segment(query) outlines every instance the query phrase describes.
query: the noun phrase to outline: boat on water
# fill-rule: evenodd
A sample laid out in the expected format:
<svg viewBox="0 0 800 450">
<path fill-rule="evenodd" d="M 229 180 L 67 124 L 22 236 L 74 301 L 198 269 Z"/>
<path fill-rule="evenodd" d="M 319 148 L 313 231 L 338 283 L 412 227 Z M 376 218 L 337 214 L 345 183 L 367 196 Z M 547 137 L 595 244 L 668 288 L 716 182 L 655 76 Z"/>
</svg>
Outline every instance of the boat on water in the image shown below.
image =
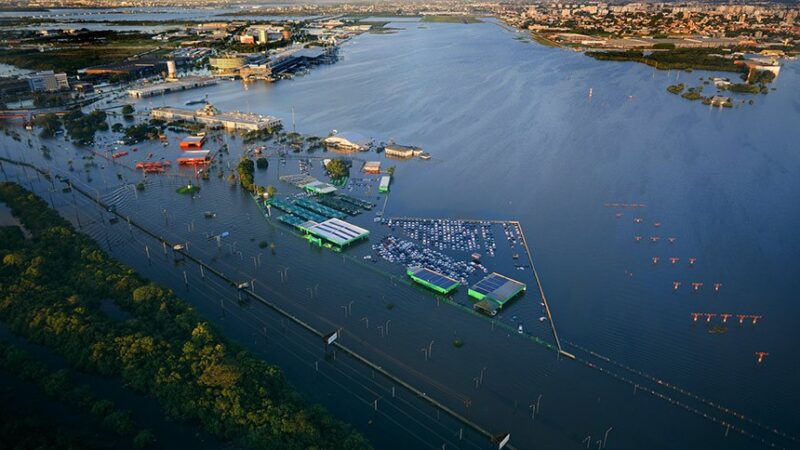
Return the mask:
<svg viewBox="0 0 800 450">
<path fill-rule="evenodd" d="M 112 154 L 112 158 L 116 159 L 127 155 L 130 154 L 126 151 L 122 151 Z"/>
<path fill-rule="evenodd" d="M 212 218 L 216 217 L 216 213 L 212 211 L 205 211 L 204 213 L 204 217 L 207 218 Z"/>
<path fill-rule="evenodd" d="M 518 332 L 519 334 L 523 334 L 524 332 L 522 324 L 519 324 L 518 327 Z"/>
<path fill-rule="evenodd" d="M 185 104 L 187 106 L 195 105 L 200 104 L 206 104 L 207 102 L 207 101 L 204 97 L 203 99 L 187 101 Z"/>
</svg>

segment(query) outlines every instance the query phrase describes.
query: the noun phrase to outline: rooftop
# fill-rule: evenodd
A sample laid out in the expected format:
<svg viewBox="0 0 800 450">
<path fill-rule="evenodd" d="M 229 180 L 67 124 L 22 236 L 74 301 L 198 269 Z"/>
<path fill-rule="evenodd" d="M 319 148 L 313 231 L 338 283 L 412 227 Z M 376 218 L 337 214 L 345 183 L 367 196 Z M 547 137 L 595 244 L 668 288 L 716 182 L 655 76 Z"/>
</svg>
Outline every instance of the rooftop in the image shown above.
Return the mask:
<svg viewBox="0 0 800 450">
<path fill-rule="evenodd" d="M 340 247 L 348 244 L 358 239 L 369 236 L 369 231 L 360 227 L 336 218 L 332 218 L 319 223 L 309 221 L 301 226 L 315 236 L 322 238 Z"/>
<path fill-rule="evenodd" d="M 469 290 L 469 295 L 479 300 L 489 299 L 495 301 L 501 306 L 518 294 L 526 289 L 526 284 L 509 278 L 495 272 L 490 274 L 471 287 Z"/>
</svg>

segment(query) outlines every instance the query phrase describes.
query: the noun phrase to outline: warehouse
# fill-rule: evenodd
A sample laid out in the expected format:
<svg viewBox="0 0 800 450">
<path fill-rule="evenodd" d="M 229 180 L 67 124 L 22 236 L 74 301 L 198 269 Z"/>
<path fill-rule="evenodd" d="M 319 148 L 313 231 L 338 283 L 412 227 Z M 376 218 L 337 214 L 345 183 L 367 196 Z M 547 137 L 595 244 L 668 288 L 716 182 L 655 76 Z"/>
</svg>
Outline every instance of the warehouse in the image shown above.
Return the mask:
<svg viewBox="0 0 800 450">
<path fill-rule="evenodd" d="M 495 272 L 490 274 L 471 287 L 468 291 L 468 295 L 479 301 L 474 305 L 475 309 L 489 314 L 490 315 L 495 315 L 498 309 L 502 309 L 505 304 L 522 292 L 526 290 L 526 284 L 509 278 Z"/>
<path fill-rule="evenodd" d="M 422 267 L 411 267 L 407 269 L 407 274 L 412 280 L 437 292 L 443 294 L 447 294 L 454 290 L 458 286 L 459 282 L 438 272 Z"/>
<path fill-rule="evenodd" d="M 412 146 L 407 146 L 395 144 L 390 144 L 385 146 L 384 151 L 387 156 L 399 158 L 410 158 L 416 156 L 418 156 L 423 153 L 422 149 L 418 147 Z"/>
<path fill-rule="evenodd" d="M 340 250 L 344 247 L 354 242 L 369 237 L 369 231 L 360 227 L 336 218 L 332 218 L 321 222 L 307 221 L 299 227 L 309 233 L 308 237 L 309 241 L 318 245 L 322 246 L 326 243 L 330 244 L 335 248 Z"/>
</svg>

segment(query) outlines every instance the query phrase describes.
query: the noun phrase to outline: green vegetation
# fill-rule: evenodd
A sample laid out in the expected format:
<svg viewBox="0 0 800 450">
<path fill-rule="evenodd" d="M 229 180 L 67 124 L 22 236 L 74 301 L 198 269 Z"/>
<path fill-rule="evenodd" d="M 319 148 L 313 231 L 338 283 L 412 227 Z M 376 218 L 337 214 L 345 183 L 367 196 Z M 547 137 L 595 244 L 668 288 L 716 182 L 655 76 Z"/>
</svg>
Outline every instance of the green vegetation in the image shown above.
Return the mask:
<svg viewBox="0 0 800 450">
<path fill-rule="evenodd" d="M 146 122 L 142 122 L 142 123 L 130 126 L 126 128 L 124 134 L 126 143 L 135 143 L 158 138 L 160 133 L 160 129 Z"/>
<path fill-rule="evenodd" d="M 135 189 L 138 191 L 144 191 L 145 189 L 145 184 L 142 182 L 140 182 L 136 184 Z"/>
<path fill-rule="evenodd" d="M 76 416 L 67 418 L 55 414 L 44 406 L 38 406 L 35 401 L 44 398 L 44 394 L 32 398 L 16 391 L 13 386 L 0 386 L 0 400 L 3 406 L 0 410 L 0 448 L 20 450 L 63 449 L 99 450 L 114 450 L 119 448 L 114 435 L 100 431 L 98 426 L 87 423 L 76 423 Z"/>
<path fill-rule="evenodd" d="M 692 90 L 686 92 L 681 95 L 684 99 L 691 100 L 691 101 L 700 100 L 704 99 L 704 98 L 699 92 Z"/>
<path fill-rule="evenodd" d="M 666 50 L 672 50 L 676 48 L 674 43 L 658 43 L 654 45 L 653 44 L 653 49 Z"/>
<path fill-rule="evenodd" d="M 256 159 L 256 166 L 257 168 L 262 170 L 267 169 L 269 164 L 267 158 L 263 157 L 260 157 Z"/>
<path fill-rule="evenodd" d="M 662 70 L 676 70 L 694 69 L 736 72 L 742 72 L 746 69 L 733 63 L 733 60 L 716 56 L 708 49 L 676 49 L 674 50 L 645 53 L 640 51 L 590 51 L 585 54 L 598 60 L 617 61 L 632 61 L 646 64 Z"/>
<path fill-rule="evenodd" d="M 762 86 L 743 83 L 732 83 L 721 87 L 721 89 L 728 90 L 732 92 L 757 94 L 762 91 Z"/>
<path fill-rule="evenodd" d="M 278 190 L 272 185 L 268 185 L 266 188 L 265 192 L 268 196 L 268 197 L 272 198 L 277 194 Z"/>
<path fill-rule="evenodd" d="M 175 190 L 179 194 L 185 194 L 192 195 L 200 191 L 200 187 L 196 185 L 189 184 L 184 186 L 182 186 Z"/>
<path fill-rule="evenodd" d="M 122 113 L 124 118 L 129 119 L 129 120 L 133 118 L 133 114 L 135 110 L 133 106 L 129 104 L 127 104 L 122 107 L 121 112 Z"/>
<path fill-rule="evenodd" d="M 243 156 L 237 167 L 237 171 L 239 176 L 240 185 L 247 191 L 252 192 L 254 191 L 254 164 L 252 160 Z"/>
<path fill-rule="evenodd" d="M 38 45 L 22 48 L 6 47 L 0 51 L 0 62 L 31 70 L 51 70 L 73 74 L 83 68 L 122 61 L 129 57 L 147 52 L 154 52 L 150 54 L 156 56 L 166 52 L 167 48 L 161 49 L 162 43 L 152 40 L 150 34 L 137 32 L 120 32 L 103 30 L 85 32 L 72 36 L 35 36 L 26 43 Z M 40 51 L 41 47 L 46 51 Z"/>
<path fill-rule="evenodd" d="M 0 198 L 32 235 L 27 240 L 17 226 L 0 227 L 0 318 L 15 333 L 57 351 L 73 368 L 119 379 L 135 391 L 154 397 L 169 417 L 198 424 L 207 431 L 225 440 L 234 440 L 238 446 L 257 449 L 361 449 L 370 447 L 365 439 L 343 424 L 334 420 L 320 407 L 310 405 L 293 390 L 279 369 L 269 365 L 229 342 L 172 292 L 141 278 L 131 269 L 110 258 L 88 237 L 79 233 L 41 199 L 13 183 L 1 183 Z M 132 317 L 122 322 L 111 318 L 99 306 L 106 298 Z"/>
<path fill-rule="evenodd" d="M 119 436 L 131 436 L 134 431 L 134 424 L 128 411 L 119 409 L 110 400 L 99 398 L 89 385 L 77 385 L 72 381 L 69 370 L 60 370 L 53 372 L 48 365 L 36 360 L 27 352 L 0 340 L 0 367 L 21 379 L 36 384 L 52 399 L 81 411 L 89 413 L 95 416 L 99 426 L 103 429 Z"/>
<path fill-rule="evenodd" d="M 35 121 L 35 125 L 41 128 L 40 136 L 44 138 L 51 138 L 62 128 L 62 124 L 60 118 L 56 114 L 52 113 L 46 113 L 48 114 L 40 115 L 36 116 Z"/>
<path fill-rule="evenodd" d="M 775 74 L 767 70 L 756 70 L 758 71 L 753 71 L 751 75 L 749 76 L 748 83 L 753 84 L 763 84 L 765 85 L 772 82 L 775 78 Z"/>
<path fill-rule="evenodd" d="M 422 17 L 421 22 L 426 23 L 453 23 L 468 24 L 481 23 L 482 21 L 473 16 L 465 15 L 426 15 Z"/>
<path fill-rule="evenodd" d="M 455 339 L 453 342 L 453 346 L 456 348 L 460 348 L 463 347 L 464 343 L 459 339 Z"/>
<path fill-rule="evenodd" d="M 96 131 L 105 131 L 109 128 L 106 120 L 107 114 L 101 110 L 95 110 L 88 114 L 84 114 L 80 109 L 76 109 L 64 114 L 63 119 L 64 126 L 71 140 L 81 145 L 89 145 L 94 143 L 94 139 Z"/>
<path fill-rule="evenodd" d="M 283 126 L 279 125 L 274 128 L 268 128 L 259 130 L 248 131 L 242 134 L 243 143 L 248 144 L 260 141 L 264 141 L 268 140 L 281 131 L 282 127 Z"/>
<path fill-rule="evenodd" d="M 327 164 L 326 169 L 327 172 L 330 177 L 335 180 L 344 178 L 349 176 L 349 167 L 345 161 L 341 159 L 333 159 Z"/>
<path fill-rule="evenodd" d="M 675 85 L 670 85 L 667 87 L 667 91 L 673 94 L 679 95 L 685 88 L 685 85 L 682 83 L 679 84 Z"/>
</svg>

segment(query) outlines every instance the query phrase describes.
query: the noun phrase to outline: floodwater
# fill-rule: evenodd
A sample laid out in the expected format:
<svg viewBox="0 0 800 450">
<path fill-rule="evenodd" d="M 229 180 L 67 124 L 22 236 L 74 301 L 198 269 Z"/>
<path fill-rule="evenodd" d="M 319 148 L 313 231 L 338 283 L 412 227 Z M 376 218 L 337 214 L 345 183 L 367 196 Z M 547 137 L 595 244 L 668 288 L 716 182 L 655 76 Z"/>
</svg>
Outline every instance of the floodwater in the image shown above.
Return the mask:
<svg viewBox="0 0 800 450">
<path fill-rule="evenodd" d="M 554 354 L 503 327 L 437 301 L 421 289 L 392 281 L 386 274 L 403 277 L 402 267 L 358 262 L 385 231 L 371 224 L 371 240 L 352 249 L 352 259 L 310 247 L 281 224 L 268 224 L 248 197 L 212 176 L 195 200 L 174 194 L 179 179 L 163 178 L 138 195 L 115 178 L 136 182 L 138 176 L 102 161 L 103 169 L 91 169 L 91 185 L 108 202 L 172 240 L 191 241 L 190 251 L 228 274 L 257 279 L 257 290 L 321 329 L 346 328 L 345 342 L 412 384 L 495 433 L 510 431 L 516 448 L 582 448 L 612 427 L 607 448 L 759 448 L 770 443 L 789 449 L 798 446 L 798 333 L 795 325 L 799 243 L 794 229 L 800 215 L 795 199 L 800 189 L 800 157 L 797 153 L 800 82 L 797 62 L 786 62 L 770 94 L 737 97 L 737 108 L 721 110 L 689 102 L 664 90 L 675 81 L 697 86 L 710 72 L 657 72 L 643 64 L 598 62 L 577 53 L 542 47 L 493 23 L 462 25 L 397 22 L 398 34 L 358 36 L 342 47 L 338 64 L 314 68 L 310 74 L 274 84 L 224 82 L 211 88 L 138 101 L 137 110 L 166 103 L 178 106 L 205 95 L 221 110 L 244 110 L 279 116 L 290 128 L 293 109 L 297 131 L 324 136 L 333 129 L 420 146 L 433 155 L 432 161 L 387 162 L 382 155 L 357 155 L 398 166 L 384 214 L 398 216 L 519 220 L 522 224 L 564 347 L 584 361 L 557 360 Z M 536 335 L 547 339 L 549 327 L 538 323 L 538 298 L 531 289 L 503 314 L 517 316 Z M 757 325 L 729 318 L 726 333 L 709 334 L 710 326 L 723 324 L 719 316 L 692 322 L 692 313 L 761 315 Z M 27 160 L 63 170 L 66 158 L 80 162 L 75 150 L 66 148 L 44 161 L 36 151 L 24 151 Z M 260 185 L 297 170 L 296 161 L 272 161 L 266 173 L 258 173 Z M 143 245 L 117 256 L 147 273 Z M 105 227 L 92 232 L 101 241 L 110 236 L 112 245 L 125 245 L 119 231 Z M 179 287 L 184 283 L 179 271 L 152 275 Z M 3 137 L 6 156 L 19 158 L 21 145 Z M 204 236 L 229 230 L 231 238 L 219 247 Z M 276 243 L 276 255 L 255 246 L 261 239 Z M 354 425 L 372 437 L 375 433 L 353 412 Z M 233 163 L 241 150 L 240 141 L 228 138 Z M 375 327 L 391 319 L 391 333 L 385 337 Z M 541 393 L 542 407 L 533 419 L 530 406 Z M 610 208 L 610 203 L 643 204 L 642 208 Z M 159 143 L 143 145 L 139 152 L 160 151 Z M 321 388 L 299 386 L 315 399 Z M 430 341 L 435 341 L 432 359 L 423 359 Z M 218 211 L 217 219 L 203 220 L 205 210 Z M 287 184 L 275 184 L 283 194 L 295 192 Z M 755 352 L 769 352 L 764 362 L 757 364 Z M 458 350 L 449 344 L 456 337 L 466 344 Z M 358 408 L 371 409 L 370 400 L 360 399 Z M 692 282 L 704 283 L 697 293 L 691 291 Z M 652 396 L 641 388 L 652 389 L 666 398 Z M 442 444 L 423 439 L 430 448 Z"/>
</svg>

